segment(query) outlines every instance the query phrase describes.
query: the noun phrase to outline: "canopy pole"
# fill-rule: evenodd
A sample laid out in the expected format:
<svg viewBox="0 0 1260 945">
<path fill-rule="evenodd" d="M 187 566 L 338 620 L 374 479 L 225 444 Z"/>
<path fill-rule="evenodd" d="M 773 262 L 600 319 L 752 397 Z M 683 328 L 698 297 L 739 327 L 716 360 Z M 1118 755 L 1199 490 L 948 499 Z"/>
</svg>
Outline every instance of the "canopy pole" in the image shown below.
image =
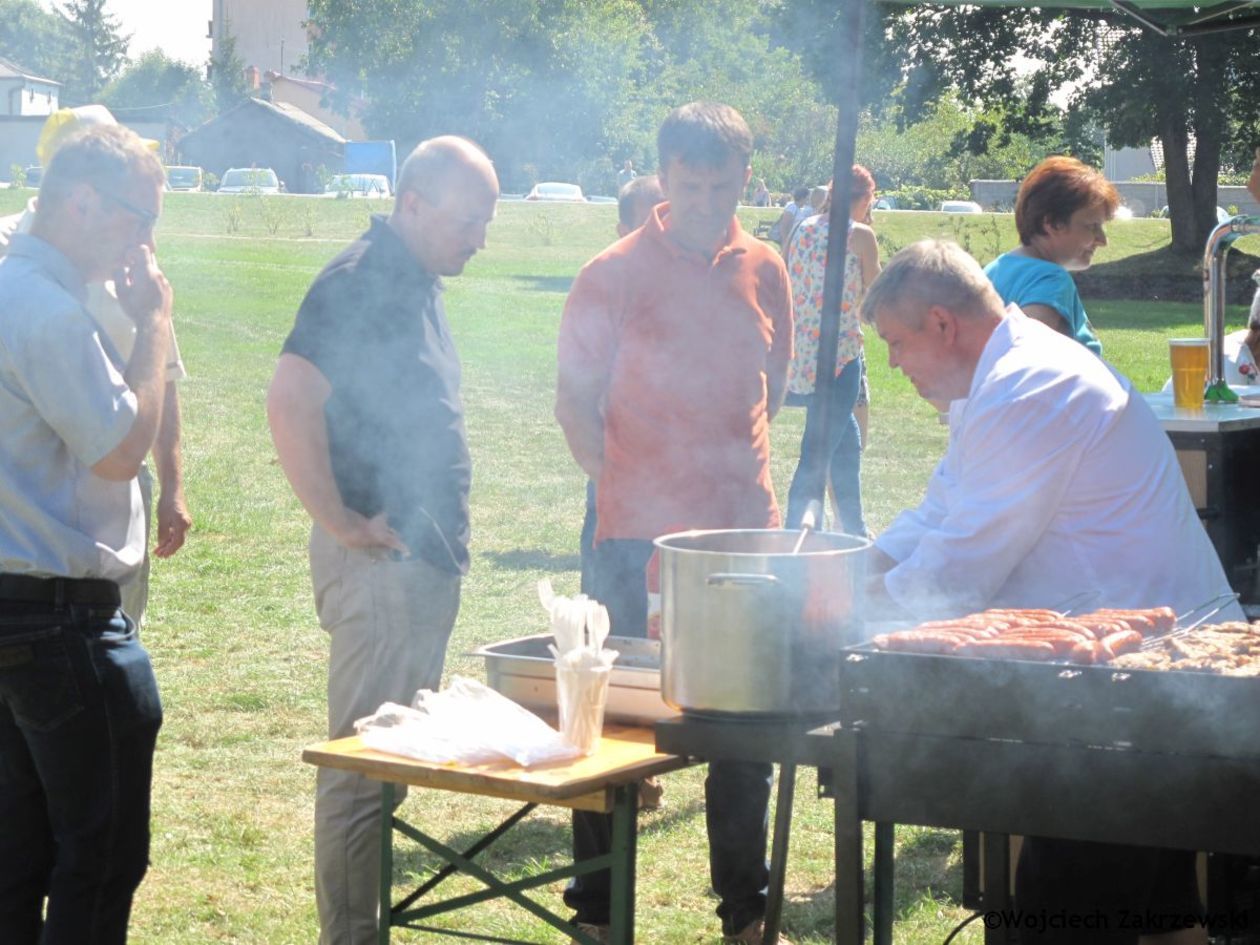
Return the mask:
<svg viewBox="0 0 1260 945">
<path fill-rule="evenodd" d="M 838 345 L 840 310 L 843 287 L 850 215 L 850 201 L 862 71 L 863 24 L 868 0 L 843 0 L 834 51 L 837 58 L 837 102 L 839 117 L 835 139 L 832 196 L 828 220 L 828 237 L 815 390 L 807 410 L 807 436 L 802 453 L 812 461 L 797 472 L 803 481 L 802 498 L 789 509 L 789 527 L 796 528 L 810 500 L 824 501 L 831 457 L 826 448 L 835 376 L 834 367 Z"/>
</svg>

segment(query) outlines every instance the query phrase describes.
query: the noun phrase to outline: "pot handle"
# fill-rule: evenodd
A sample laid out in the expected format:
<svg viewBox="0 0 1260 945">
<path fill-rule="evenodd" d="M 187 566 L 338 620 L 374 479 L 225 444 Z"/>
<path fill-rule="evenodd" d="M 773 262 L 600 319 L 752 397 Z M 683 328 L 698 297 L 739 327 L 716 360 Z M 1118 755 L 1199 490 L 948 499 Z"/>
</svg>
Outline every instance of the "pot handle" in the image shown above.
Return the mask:
<svg viewBox="0 0 1260 945">
<path fill-rule="evenodd" d="M 709 574 L 706 579 L 706 584 L 711 587 L 728 587 L 758 589 L 776 589 L 780 583 L 778 577 L 772 574 L 752 573 L 736 573 L 721 572 Z"/>
</svg>

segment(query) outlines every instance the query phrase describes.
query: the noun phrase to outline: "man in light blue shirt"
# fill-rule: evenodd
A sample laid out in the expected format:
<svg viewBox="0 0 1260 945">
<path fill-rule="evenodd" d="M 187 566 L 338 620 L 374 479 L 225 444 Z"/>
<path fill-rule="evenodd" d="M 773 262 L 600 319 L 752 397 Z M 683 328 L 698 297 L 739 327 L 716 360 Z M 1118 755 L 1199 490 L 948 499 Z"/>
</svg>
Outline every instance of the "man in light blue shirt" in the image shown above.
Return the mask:
<svg viewBox="0 0 1260 945">
<path fill-rule="evenodd" d="M 151 667 L 132 620 L 120 609 L 119 583 L 132 575 L 144 556 L 144 526 L 136 477 L 161 421 L 172 294 L 153 256 L 153 229 L 161 209 L 164 175 L 159 162 L 132 131 L 105 126 L 77 134 L 57 151 L 42 181 L 38 217 L 30 233 L 17 235 L 0 266 L 0 769 L 0 941 L 10 945 L 124 944 L 132 897 L 148 866 L 150 771 L 162 711 Z M 137 326 L 135 346 L 124 372 L 120 355 L 85 309 L 86 284 L 113 277 L 122 308 Z"/>
</svg>

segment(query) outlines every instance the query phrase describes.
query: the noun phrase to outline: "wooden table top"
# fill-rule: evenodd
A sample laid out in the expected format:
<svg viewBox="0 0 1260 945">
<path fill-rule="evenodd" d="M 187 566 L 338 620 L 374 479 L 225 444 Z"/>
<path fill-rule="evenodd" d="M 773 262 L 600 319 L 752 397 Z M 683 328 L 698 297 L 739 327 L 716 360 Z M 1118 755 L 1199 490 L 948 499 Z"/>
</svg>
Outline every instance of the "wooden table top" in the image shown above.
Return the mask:
<svg viewBox="0 0 1260 945">
<path fill-rule="evenodd" d="M 375 780 L 594 811 L 611 812 L 615 787 L 643 778 L 688 766 L 688 759 L 656 752 L 652 728 L 605 724 L 599 749 L 594 755 L 567 762 L 526 769 L 511 762 L 475 765 L 430 763 L 368 749 L 358 735 L 310 746 L 303 751 L 302 758 L 307 763 L 360 773 Z"/>
</svg>

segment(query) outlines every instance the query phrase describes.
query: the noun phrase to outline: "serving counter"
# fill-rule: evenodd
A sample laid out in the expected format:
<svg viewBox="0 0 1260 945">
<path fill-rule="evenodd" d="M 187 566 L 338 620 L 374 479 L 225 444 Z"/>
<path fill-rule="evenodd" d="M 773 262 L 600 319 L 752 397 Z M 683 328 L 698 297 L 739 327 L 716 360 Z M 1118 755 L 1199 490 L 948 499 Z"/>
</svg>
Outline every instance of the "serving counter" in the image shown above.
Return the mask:
<svg viewBox="0 0 1260 945">
<path fill-rule="evenodd" d="M 1244 603 L 1260 603 L 1260 589 L 1257 585 L 1257 545 L 1260 541 L 1260 502 L 1255 498 L 1260 474 L 1260 408 L 1234 404 L 1207 404 L 1197 411 L 1174 407 L 1170 391 L 1145 396 L 1172 442 L 1195 507 L 1222 562 L 1233 590 L 1239 592 Z"/>
</svg>

